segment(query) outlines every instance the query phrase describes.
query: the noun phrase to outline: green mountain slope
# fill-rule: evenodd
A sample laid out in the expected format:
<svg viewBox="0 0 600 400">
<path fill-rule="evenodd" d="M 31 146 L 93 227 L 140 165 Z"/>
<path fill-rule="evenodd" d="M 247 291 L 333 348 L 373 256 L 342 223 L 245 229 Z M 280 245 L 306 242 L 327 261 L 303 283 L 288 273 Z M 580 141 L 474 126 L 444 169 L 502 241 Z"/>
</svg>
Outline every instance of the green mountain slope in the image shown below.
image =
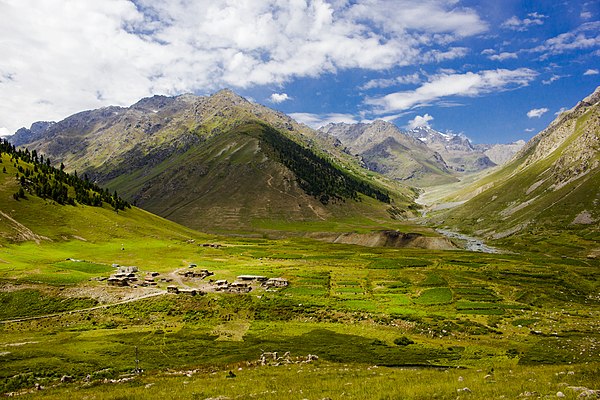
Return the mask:
<svg viewBox="0 0 600 400">
<path fill-rule="evenodd" d="M 448 200 L 455 201 L 471 197 L 466 203 L 437 217 L 445 224 L 492 239 L 509 243 L 519 248 L 536 248 L 540 251 L 549 251 L 553 248 L 564 253 L 595 256 L 599 252 L 600 230 L 600 89 L 581 102 L 572 110 L 562 113 L 550 126 L 535 137 L 517 154 L 511 163 Z"/>
<path fill-rule="evenodd" d="M 137 239 L 144 237 L 167 239 L 175 238 L 182 239 L 197 234 L 191 230 L 137 208 L 126 208 L 117 212 L 114 206 L 104 202 L 102 206 L 82 205 L 78 200 L 70 204 L 62 204 L 51 198 L 40 198 L 32 188 L 32 193 L 24 191 L 24 197 L 15 198 L 15 194 L 19 192 L 23 187 L 16 175 L 22 176 L 19 172 L 19 168 L 33 170 L 35 163 L 26 162 L 5 152 L 0 152 L 0 234 L 0 247 L 30 241 L 38 243 L 45 243 L 69 241 L 94 243 L 126 239 Z M 65 185 L 70 195 L 76 195 L 73 186 Z"/>
<path fill-rule="evenodd" d="M 126 173 L 106 183 L 141 207 L 170 219 L 198 229 L 222 231 L 246 231 L 281 223 L 313 222 L 349 219 L 362 214 L 374 220 L 390 220 L 391 215 L 387 210 L 396 210 L 395 205 L 407 206 L 408 202 L 400 197 L 390 198 L 387 190 L 373 178 L 371 183 L 364 178 L 355 176 L 351 171 L 343 170 L 266 125 L 258 123 L 249 123 L 212 137 L 200 144 L 189 147 L 185 153 L 170 158 L 151 168 Z"/>
<path fill-rule="evenodd" d="M 387 221 L 412 215 L 414 192 L 363 168 L 357 158 L 320 139 L 316 132 L 269 108 L 250 102 L 225 89 L 209 97 L 185 95 L 172 98 L 159 96 L 142 100 L 129 108 L 111 107 L 77 114 L 53 125 L 34 141 L 25 145 L 90 176 L 92 180 L 108 187 L 140 207 L 190 227 L 210 231 L 249 231 L 280 223 L 316 222 L 349 220 Z M 19 137 L 12 138 L 20 144 Z"/>
</svg>

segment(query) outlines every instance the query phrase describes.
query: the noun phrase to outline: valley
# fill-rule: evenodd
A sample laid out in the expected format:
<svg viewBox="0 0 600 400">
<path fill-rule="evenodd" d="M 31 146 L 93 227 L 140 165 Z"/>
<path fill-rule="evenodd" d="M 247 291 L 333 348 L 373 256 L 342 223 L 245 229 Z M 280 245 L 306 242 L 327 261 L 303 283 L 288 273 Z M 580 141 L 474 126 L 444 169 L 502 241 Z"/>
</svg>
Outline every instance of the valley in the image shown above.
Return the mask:
<svg viewBox="0 0 600 400">
<path fill-rule="evenodd" d="M 428 183 L 417 188 L 405 180 L 366 168 L 369 149 L 352 149 L 281 114 L 248 101 L 226 90 L 209 97 L 189 96 L 147 98 L 130 107 L 87 111 L 54 124 L 36 125 L 25 136 L 27 152 L 3 146 L 0 181 L 0 392 L 25 398 L 65 399 L 179 398 L 216 399 L 251 398 L 391 398 L 428 399 L 598 396 L 600 369 L 600 291 L 598 253 L 598 91 L 567 112 L 520 150 L 506 165 L 477 170 L 483 152 L 474 152 L 453 167 L 416 138 L 410 139 L 383 122 L 357 127 L 345 136 L 375 129 L 390 159 L 372 158 L 371 164 L 406 166 Z M 287 285 L 264 286 L 251 279 L 281 278 Z M 469 159 L 472 174 L 456 170 Z M 117 268 L 136 266 L 133 277 Z M 468 252 L 463 242 L 471 236 L 476 238 Z M 329 126 L 341 136 L 347 126 Z M 401 152 L 403 139 L 415 149 Z M 122 148 L 105 146 L 123 142 Z"/>
</svg>

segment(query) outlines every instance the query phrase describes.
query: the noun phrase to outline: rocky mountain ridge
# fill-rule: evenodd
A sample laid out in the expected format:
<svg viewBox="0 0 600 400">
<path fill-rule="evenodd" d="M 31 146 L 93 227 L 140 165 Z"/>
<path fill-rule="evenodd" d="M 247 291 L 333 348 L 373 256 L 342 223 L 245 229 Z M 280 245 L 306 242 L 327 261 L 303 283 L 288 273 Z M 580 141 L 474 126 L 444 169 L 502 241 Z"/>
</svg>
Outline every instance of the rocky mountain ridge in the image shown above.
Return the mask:
<svg viewBox="0 0 600 400">
<path fill-rule="evenodd" d="M 366 166 L 371 170 L 381 173 L 393 179 L 414 184 L 436 184 L 454 181 L 448 166 L 439 154 L 429 148 L 419 140 L 403 133 L 394 124 L 378 120 L 371 123 L 348 124 L 344 123 L 332 123 L 320 128 L 318 132 L 322 135 L 335 137 L 344 146 L 346 151 L 361 157 Z"/>
<path fill-rule="evenodd" d="M 482 152 L 472 145 L 469 139 L 465 136 L 461 134 L 445 134 L 435 130 L 427 126 L 421 126 L 406 132 L 407 135 L 417 138 L 427 145 L 431 149 L 437 151 L 454 171 L 459 172 L 476 172 L 496 165 Z"/>
<path fill-rule="evenodd" d="M 453 182 L 462 174 L 476 172 L 506 163 L 526 142 L 521 141 L 505 145 L 473 145 L 467 137 L 461 134 L 448 134 L 437 131 L 428 126 L 419 127 L 403 132 L 393 123 L 377 120 L 371 123 L 348 124 L 344 123 L 331 123 L 317 130 L 321 135 L 333 137 L 350 153 L 361 157 L 368 168 L 396 180 L 419 186 L 428 186 Z"/>
<path fill-rule="evenodd" d="M 358 159 L 344 152 L 333 143 L 322 141 L 314 131 L 283 114 L 247 100 L 229 90 L 222 90 L 210 96 L 183 95 L 174 97 L 156 96 L 141 100 L 130 107 L 108 107 L 78 113 L 48 127 L 38 139 L 26 144 L 28 148 L 48 157 L 55 163 L 63 162 L 72 170 L 87 174 L 93 181 L 108 187 L 142 208 L 193 228 L 205 230 L 251 230 L 268 221 L 321 221 L 366 215 L 370 218 L 390 219 L 410 215 L 408 208 L 415 195 L 414 191 L 399 186 L 362 168 Z M 11 138 L 15 142 L 24 142 L 22 134 Z"/>
<path fill-rule="evenodd" d="M 479 144 L 473 145 L 476 149 L 484 153 L 491 161 L 497 165 L 502 165 L 507 163 L 526 144 L 525 140 L 519 140 L 512 143 L 504 144 Z"/>
</svg>

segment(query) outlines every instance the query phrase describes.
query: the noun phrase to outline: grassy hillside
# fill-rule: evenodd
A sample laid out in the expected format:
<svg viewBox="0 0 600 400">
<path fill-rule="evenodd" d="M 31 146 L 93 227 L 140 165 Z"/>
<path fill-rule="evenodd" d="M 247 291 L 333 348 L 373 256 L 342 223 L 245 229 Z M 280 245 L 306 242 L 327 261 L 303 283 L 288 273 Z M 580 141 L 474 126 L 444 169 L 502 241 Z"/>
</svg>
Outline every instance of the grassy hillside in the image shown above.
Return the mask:
<svg viewBox="0 0 600 400">
<path fill-rule="evenodd" d="M 583 104 L 562 116 L 524 148 L 522 152 L 506 166 L 484 177 L 471 186 L 464 189 L 445 199 L 450 202 L 468 199 L 464 205 L 443 212 L 434 219 L 438 223 L 459 228 L 464 231 L 488 238 L 520 250 L 547 252 L 560 252 L 564 254 L 595 257 L 600 253 L 600 207 L 600 143 L 599 104 Z"/>
<path fill-rule="evenodd" d="M 287 231 L 297 231 L 301 223 L 344 223 L 353 219 L 367 221 L 370 225 L 395 224 L 394 219 L 405 219 L 413 214 L 415 192 L 362 168 L 357 158 L 318 138 L 316 132 L 269 108 L 250 102 L 225 89 L 209 97 L 185 96 L 172 97 L 157 96 L 142 100 L 128 108 L 115 107 L 89 111 L 74 115 L 51 126 L 43 135 L 27 145 L 58 162 L 65 162 L 68 170 L 88 174 L 90 179 L 114 190 L 142 208 L 187 226 L 205 231 L 246 233 L 260 230 L 269 220 L 273 225 L 292 224 Z"/>
<path fill-rule="evenodd" d="M 365 222 L 395 224 L 392 218 L 407 213 L 413 193 L 399 194 L 394 186 L 385 187 L 378 178 L 346 169 L 301 145 L 271 127 L 258 123 L 250 123 L 214 136 L 196 145 L 190 146 L 185 153 L 167 159 L 158 165 L 119 176 L 106 183 L 142 208 L 180 223 L 197 229 L 221 232 L 249 232 L 263 229 L 271 223 L 285 230 L 301 230 L 299 223 L 306 222 L 310 223 L 331 222 L 356 219 L 358 227 Z"/>
<path fill-rule="evenodd" d="M 98 207 L 77 204 L 73 205 L 62 205 L 54 200 L 41 198 L 34 194 L 26 193 L 24 198 L 15 199 L 13 195 L 18 192 L 21 187 L 19 180 L 15 178 L 19 166 L 33 169 L 33 164 L 11 159 L 10 155 L 2 152 L 0 170 L 6 171 L 0 174 L 0 245 L 30 241 L 37 243 L 51 243 L 76 239 L 82 242 L 101 242 L 137 238 L 144 236 L 169 238 L 189 236 L 193 231 L 136 208 L 115 211 L 114 207 L 108 204 Z"/>
</svg>

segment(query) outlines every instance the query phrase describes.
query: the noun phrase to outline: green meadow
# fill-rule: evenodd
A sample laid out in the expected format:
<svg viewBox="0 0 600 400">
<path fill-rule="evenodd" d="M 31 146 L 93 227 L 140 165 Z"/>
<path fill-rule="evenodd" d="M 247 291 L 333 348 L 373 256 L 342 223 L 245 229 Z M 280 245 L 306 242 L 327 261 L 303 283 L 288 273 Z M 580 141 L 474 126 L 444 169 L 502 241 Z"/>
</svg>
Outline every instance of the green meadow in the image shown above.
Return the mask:
<svg viewBox="0 0 600 400">
<path fill-rule="evenodd" d="M 474 398 L 514 397 L 525 392 L 552 395 L 562 390 L 569 399 L 579 394 L 565 386 L 597 387 L 600 350 L 598 264 L 593 260 L 517 254 L 488 254 L 459 251 L 377 248 L 335 244 L 300 238 L 278 240 L 213 237 L 191 233 L 142 239 L 126 237 L 105 241 L 72 240 L 35 243 L 7 244 L 2 248 L 0 351 L 0 383 L 2 392 L 28 392 L 38 384 L 46 389 L 26 395 L 53 398 L 96 398 L 101 399 L 153 397 L 192 398 L 338 398 L 342 392 L 350 398 L 455 398 L 460 394 Z M 186 269 L 191 262 L 215 273 L 209 278 L 233 281 L 239 275 L 248 274 L 287 278 L 290 285 L 270 292 L 258 287 L 246 294 L 210 293 L 194 296 L 166 294 L 167 282 L 160 282 L 153 297 L 141 298 L 147 289 L 110 287 L 102 280 L 114 272 L 113 264 L 138 266 L 142 273 L 153 271 L 169 277 L 176 270 Z M 290 353 L 292 359 L 318 355 L 316 362 L 261 366 L 258 360 L 263 352 Z M 183 282 L 190 287 L 199 287 L 207 282 L 190 279 Z M 235 371 L 236 378 L 226 378 L 229 369 Z M 132 374 L 137 365 L 145 372 Z M 59 382 L 64 375 L 74 382 Z M 110 383 L 127 376 L 132 380 Z M 404 346 L 403 337 L 413 342 Z M 180 371 L 194 371 L 189 377 Z"/>
</svg>

